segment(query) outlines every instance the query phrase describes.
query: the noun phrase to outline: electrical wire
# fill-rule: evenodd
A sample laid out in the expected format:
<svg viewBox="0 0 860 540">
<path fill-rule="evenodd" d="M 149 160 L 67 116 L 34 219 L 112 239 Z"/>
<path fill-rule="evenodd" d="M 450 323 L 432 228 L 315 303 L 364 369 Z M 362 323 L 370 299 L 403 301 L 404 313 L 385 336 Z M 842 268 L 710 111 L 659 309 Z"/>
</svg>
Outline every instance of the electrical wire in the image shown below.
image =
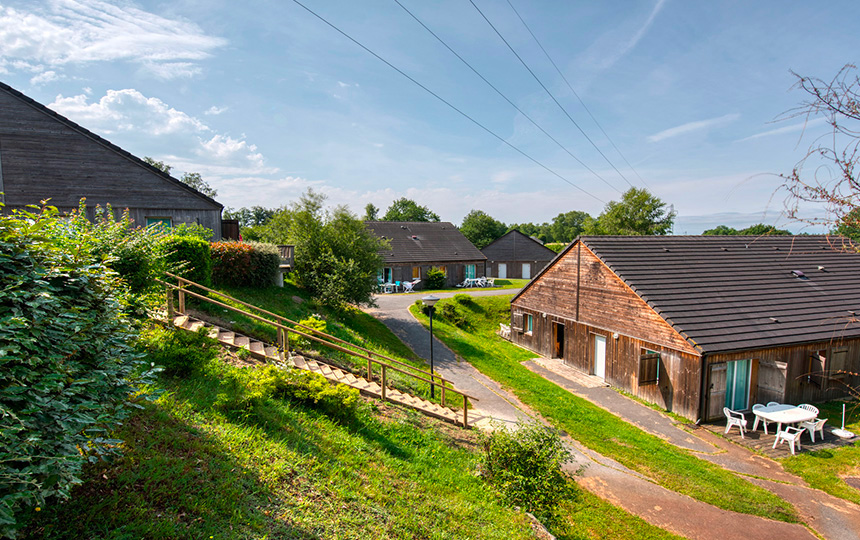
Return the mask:
<svg viewBox="0 0 860 540">
<path fill-rule="evenodd" d="M 645 187 L 649 187 L 647 183 L 627 159 L 598 121 L 587 106 L 549 54 L 540 41 L 511 2 L 511 0 L 506 0 L 509 5 L 529 33 L 552 65 L 570 90 L 612 146 L 621 157 L 625 163 L 636 175 Z"/>
<path fill-rule="evenodd" d="M 573 118 L 547 87 L 522 58 L 476 4 L 473 0 L 469 0 L 474 7 L 495 32 L 543 89 L 581 133 L 598 152 L 604 159 L 627 183 L 630 187 L 634 187 L 630 182 L 593 141 Z"/>
<path fill-rule="evenodd" d="M 595 195 L 578 186 L 568 179 L 542 163 L 479 122 L 403 71 L 392 64 L 323 17 L 312 10 L 297 0 L 293 0 L 293 2 L 330 27 L 397 72 L 470 121 L 509 147 L 558 178 L 587 195 L 602 203 L 607 204 Z"/>
<path fill-rule="evenodd" d="M 549 133 L 530 116 L 520 108 L 500 90 L 477 70 L 413 13 L 398 0 L 393 1 L 399 6 L 435 38 L 500 96 L 557 145 L 587 170 L 611 188 L 621 193 L 621 191 L 592 169 L 576 156 L 565 146 Z"/>
</svg>

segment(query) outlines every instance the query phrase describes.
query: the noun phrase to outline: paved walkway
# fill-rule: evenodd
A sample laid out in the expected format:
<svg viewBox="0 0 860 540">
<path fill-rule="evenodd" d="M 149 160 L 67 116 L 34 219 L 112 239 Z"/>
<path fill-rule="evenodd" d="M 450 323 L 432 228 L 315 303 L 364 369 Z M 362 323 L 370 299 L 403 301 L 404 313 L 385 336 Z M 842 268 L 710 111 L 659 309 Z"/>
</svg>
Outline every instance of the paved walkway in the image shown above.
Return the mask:
<svg viewBox="0 0 860 540">
<path fill-rule="evenodd" d="M 590 401 L 646 431 L 711 462 L 742 475 L 750 481 L 775 493 L 795 506 L 802 520 L 822 538 L 837 540 L 860 540 L 860 506 L 810 488 L 799 478 L 784 471 L 778 462 L 756 454 L 706 430 L 678 422 L 659 412 L 624 396 L 558 361 L 539 358 L 525 363 L 526 367 L 569 391 Z M 723 510 L 662 487 L 613 460 L 589 450 L 573 440 L 566 440 L 575 461 L 567 465 L 570 471 L 583 470 L 577 481 L 589 491 L 658 527 L 689 538 L 702 539 L 768 540 L 773 538 L 800 539 L 816 539 L 815 534 L 802 525 L 785 523 Z M 481 374 L 465 361 L 458 360 L 453 353 L 437 340 L 433 342 L 436 369 L 457 386 L 479 398 L 477 410 L 486 417 L 512 423 L 534 415 L 509 392 Z M 408 307 L 422 294 L 411 295 L 385 295 L 377 298 L 380 307 L 369 311 L 384 323 L 420 356 L 429 357 L 429 332 L 408 313 Z M 517 291 L 461 291 L 480 296 L 491 294 L 510 294 Z M 435 296 L 447 297 L 457 293 L 442 293 Z"/>
</svg>

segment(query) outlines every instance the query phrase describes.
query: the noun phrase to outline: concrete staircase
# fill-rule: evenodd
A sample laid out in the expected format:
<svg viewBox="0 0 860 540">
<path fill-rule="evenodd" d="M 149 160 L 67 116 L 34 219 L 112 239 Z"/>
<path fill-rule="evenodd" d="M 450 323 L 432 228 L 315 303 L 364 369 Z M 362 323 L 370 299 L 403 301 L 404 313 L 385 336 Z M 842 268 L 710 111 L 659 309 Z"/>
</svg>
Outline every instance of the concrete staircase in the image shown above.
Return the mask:
<svg viewBox="0 0 860 540">
<path fill-rule="evenodd" d="M 176 327 L 196 333 L 200 328 L 206 328 L 209 337 L 216 339 L 224 346 L 234 349 L 243 349 L 248 351 L 251 357 L 286 368 L 292 367 L 320 374 L 333 383 L 340 383 L 358 389 L 361 394 L 382 399 L 382 387 L 375 381 L 370 381 L 353 373 L 325 363 L 317 359 L 306 358 L 297 354 L 286 353 L 271 345 L 213 325 L 186 315 L 177 315 L 172 322 Z M 463 425 L 462 413 L 418 397 L 402 392 L 390 387 L 385 388 L 385 400 L 414 409 L 426 415 L 454 424 Z"/>
</svg>

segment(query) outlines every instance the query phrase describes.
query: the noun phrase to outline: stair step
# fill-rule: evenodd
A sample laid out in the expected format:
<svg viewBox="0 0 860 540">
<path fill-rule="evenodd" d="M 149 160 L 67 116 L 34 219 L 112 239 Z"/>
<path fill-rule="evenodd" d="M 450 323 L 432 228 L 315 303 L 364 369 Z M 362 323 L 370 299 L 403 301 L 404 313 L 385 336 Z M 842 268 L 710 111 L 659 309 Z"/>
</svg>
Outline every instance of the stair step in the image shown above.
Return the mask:
<svg viewBox="0 0 860 540">
<path fill-rule="evenodd" d="M 196 320 L 192 320 L 188 322 L 183 326 L 192 332 L 197 332 L 201 328 L 203 328 L 206 324 L 202 321 Z"/>
<path fill-rule="evenodd" d="M 239 335 L 234 336 L 233 344 L 234 346 L 248 349 L 250 342 L 250 337 Z"/>
<path fill-rule="evenodd" d="M 218 327 L 209 327 L 208 332 L 208 337 L 212 339 L 217 339 L 220 331 Z"/>
<path fill-rule="evenodd" d="M 322 363 L 319 363 L 319 368 L 321 372 L 324 376 L 328 376 L 332 374 L 332 368 L 326 364 Z"/>
<path fill-rule="evenodd" d="M 249 343 L 249 349 L 252 353 L 256 353 L 265 354 L 265 346 L 262 342 L 254 340 Z"/>
<path fill-rule="evenodd" d="M 350 384 L 354 384 L 360 379 L 358 379 L 351 373 L 346 371 L 344 379 L 346 383 Z"/>
<path fill-rule="evenodd" d="M 228 345 L 233 345 L 235 336 L 235 333 L 228 331 L 219 332 L 217 339 L 221 342 Z"/>
<path fill-rule="evenodd" d="M 276 347 L 272 346 L 265 346 L 264 348 L 264 352 L 265 356 L 270 357 L 277 357 L 278 355 L 278 350 Z"/>
<path fill-rule="evenodd" d="M 174 317 L 173 322 L 174 326 L 182 327 L 188 322 L 189 318 L 189 317 L 185 315 L 182 315 Z"/>
</svg>

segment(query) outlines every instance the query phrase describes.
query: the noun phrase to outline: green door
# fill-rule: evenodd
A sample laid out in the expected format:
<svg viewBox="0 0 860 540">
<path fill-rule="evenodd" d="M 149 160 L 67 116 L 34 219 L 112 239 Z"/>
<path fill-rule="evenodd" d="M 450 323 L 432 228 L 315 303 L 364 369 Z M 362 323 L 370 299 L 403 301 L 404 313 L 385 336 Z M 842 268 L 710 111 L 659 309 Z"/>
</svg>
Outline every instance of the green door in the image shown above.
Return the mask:
<svg viewBox="0 0 860 540">
<path fill-rule="evenodd" d="M 727 362 L 726 384 L 725 405 L 733 410 L 743 410 L 747 408 L 750 388 L 751 361 L 748 359 L 744 360 Z"/>
</svg>

